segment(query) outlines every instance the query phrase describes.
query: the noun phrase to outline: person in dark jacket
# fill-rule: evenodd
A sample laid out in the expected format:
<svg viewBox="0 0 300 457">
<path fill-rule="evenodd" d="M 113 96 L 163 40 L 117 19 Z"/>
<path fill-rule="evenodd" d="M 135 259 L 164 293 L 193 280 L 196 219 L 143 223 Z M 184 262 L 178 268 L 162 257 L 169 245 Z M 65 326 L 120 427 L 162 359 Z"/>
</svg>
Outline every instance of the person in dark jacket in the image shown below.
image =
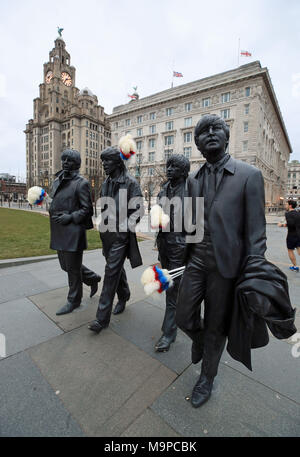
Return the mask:
<svg viewBox="0 0 300 457">
<path fill-rule="evenodd" d="M 142 193 L 138 182 L 128 173 L 118 148 L 109 147 L 101 153 L 101 158 L 107 178 L 104 182 L 101 189 L 101 200 L 107 201 L 106 207 L 102 209 L 102 218 L 100 232 L 104 254 L 106 261 L 104 281 L 95 320 L 87 328 L 97 333 L 109 325 L 115 293 L 119 299 L 112 314 L 121 314 L 125 309 L 126 303 L 130 297 L 130 292 L 124 267 L 124 262 L 127 256 L 133 268 L 142 265 L 142 261 L 137 242 L 135 230 L 135 226 L 143 215 L 144 210 Z M 134 202 L 135 210 L 129 204 L 130 200 Z M 111 222 L 112 228 L 106 229 Z"/>
<path fill-rule="evenodd" d="M 299 272 L 299 268 L 297 265 L 296 257 L 294 253 L 295 248 L 297 251 L 298 255 L 300 255 L 300 213 L 296 209 L 297 205 L 296 201 L 290 200 L 286 204 L 286 210 L 287 210 L 285 214 L 286 222 L 285 224 L 279 223 L 278 226 L 281 227 L 287 227 L 288 231 L 286 241 L 287 248 L 289 257 L 293 265 L 288 268 L 293 271 Z"/>
<path fill-rule="evenodd" d="M 168 180 L 164 185 L 157 198 L 159 206 L 162 206 L 163 211 L 169 215 L 170 219 L 169 223 L 165 230 L 160 229 L 157 236 L 156 241 L 159 253 L 159 259 L 163 269 L 171 270 L 183 266 L 184 262 L 185 248 L 185 231 L 183 218 L 184 214 L 184 198 L 186 194 L 186 180 L 191 167 L 189 161 L 183 154 L 173 154 L 167 161 L 166 167 Z M 171 344 L 175 341 L 177 333 L 176 316 L 176 303 L 180 279 L 179 277 L 175 279 L 172 287 L 166 291 L 166 306 L 164 318 L 162 326 L 162 335 L 155 345 L 156 352 L 165 352 L 169 350 Z M 177 201 L 174 206 L 166 207 L 166 203 L 171 201 L 177 196 Z M 177 209 L 177 202 L 181 207 Z M 178 220 L 179 216 L 181 220 Z"/>
<path fill-rule="evenodd" d="M 186 266 L 180 286 L 176 308 L 177 325 L 192 339 L 192 363 L 198 363 L 202 358 L 201 374 L 193 389 L 191 402 L 194 407 L 199 407 L 209 399 L 228 332 L 234 297 L 235 282 L 244 259 L 249 255 L 263 256 L 266 248 L 264 182 L 260 170 L 246 163 L 234 159 L 226 152 L 229 141 L 229 127 L 218 115 L 206 115 L 197 123 L 194 134 L 196 146 L 206 159 L 205 164 L 188 178 L 189 197 L 204 197 L 204 236 L 201 242 L 187 243 Z M 200 313 L 200 306 L 204 299 L 204 326 Z"/>
<path fill-rule="evenodd" d="M 52 199 L 49 210 L 51 239 L 50 248 L 57 251 L 61 268 L 68 273 L 69 289 L 67 303 L 55 314 L 60 315 L 69 313 L 80 306 L 82 295 L 82 282 L 91 287 L 91 298 L 97 291 L 99 282 L 102 278 L 82 264 L 83 252 L 87 247 L 86 234 L 86 229 L 94 228 L 92 220 L 93 210 L 90 190 L 88 181 L 78 174 L 81 162 L 80 153 L 75 150 L 68 149 L 63 151 L 61 156 L 62 164 L 62 170 L 57 173 L 51 189 L 50 196 Z"/>
</svg>

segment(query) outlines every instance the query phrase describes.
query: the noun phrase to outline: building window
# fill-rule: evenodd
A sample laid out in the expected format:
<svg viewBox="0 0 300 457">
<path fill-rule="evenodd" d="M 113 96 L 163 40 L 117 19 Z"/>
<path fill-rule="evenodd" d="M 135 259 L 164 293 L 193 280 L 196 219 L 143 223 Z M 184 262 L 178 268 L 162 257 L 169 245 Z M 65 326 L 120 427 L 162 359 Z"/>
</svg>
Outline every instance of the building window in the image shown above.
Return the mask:
<svg viewBox="0 0 300 457">
<path fill-rule="evenodd" d="M 154 148 L 155 146 L 155 139 L 150 139 L 149 142 L 149 148 Z"/>
<path fill-rule="evenodd" d="M 184 127 L 191 127 L 192 125 L 192 117 L 188 117 L 190 118 L 185 118 L 184 121 Z"/>
<path fill-rule="evenodd" d="M 174 110 L 173 108 L 167 108 L 166 110 L 166 114 L 167 116 L 171 116 L 173 114 Z"/>
<path fill-rule="evenodd" d="M 130 126 L 130 119 L 126 119 L 125 122 L 125 126 Z"/>
<path fill-rule="evenodd" d="M 151 125 L 150 124 L 149 129 L 150 134 L 152 134 L 156 133 L 156 125 Z"/>
<path fill-rule="evenodd" d="M 165 145 L 170 145 L 174 144 L 174 135 L 169 135 L 171 136 L 166 136 L 165 139 Z"/>
<path fill-rule="evenodd" d="M 221 99 L 222 103 L 225 103 L 230 101 L 230 92 L 226 92 L 228 93 L 224 93 L 221 95 Z"/>
<path fill-rule="evenodd" d="M 192 150 L 192 147 L 184 147 L 183 150 L 184 156 L 188 159 L 190 159 Z"/>
<path fill-rule="evenodd" d="M 119 128 L 118 127 L 118 122 L 115 122 L 115 129 Z"/>
<path fill-rule="evenodd" d="M 209 107 L 211 104 L 211 98 L 210 97 L 202 99 L 202 107 Z"/>
<path fill-rule="evenodd" d="M 173 130 L 173 125 L 174 125 L 173 121 L 168 121 L 170 122 L 166 122 L 166 127 L 165 127 L 167 131 Z"/>
<path fill-rule="evenodd" d="M 148 169 L 148 176 L 154 176 L 154 168 L 150 167 Z"/>
<path fill-rule="evenodd" d="M 245 133 L 248 132 L 248 122 L 244 122 L 244 131 Z"/>
<path fill-rule="evenodd" d="M 165 161 L 167 161 L 169 159 L 173 152 L 173 149 L 165 149 L 164 154 Z"/>
<path fill-rule="evenodd" d="M 244 152 L 248 151 L 248 141 L 243 141 L 243 150 Z"/>
<path fill-rule="evenodd" d="M 250 110 L 250 105 L 248 104 L 246 105 L 245 106 L 245 115 L 248 115 Z"/>
<path fill-rule="evenodd" d="M 141 115 L 137 116 L 137 122 L 138 124 L 142 123 L 143 119 L 143 117 L 144 116 Z"/>
<path fill-rule="evenodd" d="M 230 116 L 230 110 L 228 109 L 224 109 L 226 110 L 221 110 L 221 117 L 224 119 L 228 119 Z"/>
<path fill-rule="evenodd" d="M 149 157 L 148 155 L 149 159 L 149 162 L 154 162 L 155 158 L 155 152 L 151 151 L 153 152 L 149 152 Z"/>
<path fill-rule="evenodd" d="M 250 87 L 246 87 L 245 90 L 245 96 L 248 97 L 250 96 Z"/>
<path fill-rule="evenodd" d="M 185 110 L 186 112 L 190 112 L 192 109 L 192 103 L 190 102 L 188 103 L 186 103 L 185 106 Z"/>
<path fill-rule="evenodd" d="M 192 141 L 192 133 L 190 132 L 186 132 L 188 133 L 184 133 L 184 143 L 188 143 Z"/>
<path fill-rule="evenodd" d="M 138 141 L 136 142 L 137 150 L 137 151 L 141 151 L 142 147 L 142 141 Z"/>
<path fill-rule="evenodd" d="M 150 119 L 151 120 L 157 119 L 156 118 L 156 114 L 157 113 L 154 112 L 150 113 L 150 117 L 149 115 Z"/>
<path fill-rule="evenodd" d="M 144 129 L 140 128 L 138 129 L 137 130 L 137 136 L 139 137 L 143 135 L 143 130 Z"/>
</svg>

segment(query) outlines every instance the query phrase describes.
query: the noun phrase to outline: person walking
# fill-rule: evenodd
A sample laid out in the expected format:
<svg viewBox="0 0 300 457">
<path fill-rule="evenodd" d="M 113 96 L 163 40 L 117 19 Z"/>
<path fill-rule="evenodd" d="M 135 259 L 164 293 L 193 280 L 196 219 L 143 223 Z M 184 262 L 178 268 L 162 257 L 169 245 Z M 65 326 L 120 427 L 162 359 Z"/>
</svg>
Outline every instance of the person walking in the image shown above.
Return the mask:
<svg viewBox="0 0 300 457">
<path fill-rule="evenodd" d="M 288 200 L 286 204 L 286 211 L 285 215 L 286 223 L 279 223 L 278 226 L 281 227 L 287 227 L 288 231 L 286 241 L 289 259 L 290 259 L 293 265 L 288 268 L 292 271 L 299 272 L 299 268 L 297 265 L 296 257 L 294 252 L 296 248 L 299 257 L 300 255 L 300 213 L 296 209 L 297 205 L 296 201 Z"/>
</svg>

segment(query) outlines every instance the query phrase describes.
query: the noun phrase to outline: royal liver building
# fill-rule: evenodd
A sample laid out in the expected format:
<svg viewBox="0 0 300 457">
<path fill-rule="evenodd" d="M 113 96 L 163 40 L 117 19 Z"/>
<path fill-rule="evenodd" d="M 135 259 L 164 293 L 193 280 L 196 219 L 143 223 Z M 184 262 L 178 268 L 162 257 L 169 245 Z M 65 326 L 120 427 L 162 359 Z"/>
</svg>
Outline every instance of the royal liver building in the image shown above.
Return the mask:
<svg viewBox="0 0 300 457">
<path fill-rule="evenodd" d="M 39 96 L 33 101 L 33 118 L 29 120 L 25 130 L 26 142 L 27 186 L 39 185 L 48 190 L 57 172 L 61 167 L 60 155 L 64 148 L 73 148 L 80 152 L 82 161 L 80 173 L 88 179 L 93 187 L 99 181 L 102 170 L 100 162 L 100 151 L 110 145 L 110 130 L 103 107 L 99 105 L 97 97 L 87 88 L 80 90 L 76 87 L 76 69 L 71 64 L 70 55 L 67 51 L 64 41 L 60 35 L 55 41 L 55 46 L 49 54 L 49 61 L 43 65 L 43 81 L 39 86 Z"/>
</svg>

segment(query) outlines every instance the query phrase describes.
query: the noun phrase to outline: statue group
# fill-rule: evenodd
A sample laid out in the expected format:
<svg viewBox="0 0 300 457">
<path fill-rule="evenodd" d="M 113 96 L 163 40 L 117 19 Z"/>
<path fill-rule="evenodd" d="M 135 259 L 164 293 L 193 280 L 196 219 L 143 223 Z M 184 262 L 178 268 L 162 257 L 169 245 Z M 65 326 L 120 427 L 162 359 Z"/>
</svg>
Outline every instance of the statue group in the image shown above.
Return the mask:
<svg viewBox="0 0 300 457">
<path fill-rule="evenodd" d="M 191 339 L 191 360 L 194 365 L 202 362 L 200 375 L 192 391 L 191 400 L 192 407 L 199 407 L 210 398 L 221 356 L 227 340 L 227 351 L 251 370 L 251 347 L 262 347 L 268 343 L 267 325 L 277 338 L 287 338 L 296 332 L 294 321 L 295 310 L 291 307 L 285 274 L 265 259 L 266 237 L 264 182 L 260 170 L 229 155 L 228 148 L 230 130 L 224 120 L 214 114 L 201 117 L 195 128 L 194 137 L 195 144 L 206 160 L 199 170 L 190 174 L 190 161 L 181 154 L 174 154 L 168 160 L 166 166 L 167 179 L 157 198 L 157 203 L 166 212 L 164 202 L 176 197 L 180 200 L 182 219 L 185 214 L 185 196 L 196 202 L 197 197 L 204 197 L 204 234 L 201 240 L 193 242 L 187 236 L 184 221 L 179 230 L 174 221 L 174 208 L 169 210 L 169 220 L 167 229 L 160 228 L 156 238 L 160 263 L 163 269 L 171 270 L 185 265 L 184 272 L 165 293 L 166 304 L 160 339 L 156 343 L 154 349 L 160 352 L 167 352 L 175 341 L 178 327 Z M 144 208 L 142 193 L 138 182 L 128 173 L 124 161 L 130 155 L 117 148 L 109 147 L 100 154 L 106 176 L 101 188 L 101 198 L 107 202 L 102 209 L 102 218 L 100 234 L 104 256 L 106 261 L 103 283 L 95 320 L 87 327 L 97 335 L 109 325 L 112 313 L 119 314 L 123 312 L 130 297 L 130 291 L 124 266 L 125 259 L 129 258 L 132 268 L 143 265 L 134 227 L 143 215 Z M 73 150 L 65 150 L 62 154 L 62 170 L 58 173 L 51 192 L 52 201 L 50 206 L 51 248 L 57 250 L 61 268 L 68 273 L 69 287 L 67 302 L 56 314 L 68 314 L 81 305 L 83 282 L 91 287 L 91 297 L 97 292 L 100 276 L 82 264 L 83 252 L 86 248 L 86 230 L 93 227 L 92 218 L 93 212 L 91 196 L 88 181 L 79 175 L 80 153 Z M 106 221 L 114 220 L 113 230 L 107 230 Z M 116 306 L 112 311 L 115 294 L 119 297 Z M 127 203 L 133 200 L 137 202 L 135 208 Z M 119 204 L 124 194 L 127 199 L 124 204 Z M 193 204 L 193 212 L 197 205 Z"/>
</svg>

